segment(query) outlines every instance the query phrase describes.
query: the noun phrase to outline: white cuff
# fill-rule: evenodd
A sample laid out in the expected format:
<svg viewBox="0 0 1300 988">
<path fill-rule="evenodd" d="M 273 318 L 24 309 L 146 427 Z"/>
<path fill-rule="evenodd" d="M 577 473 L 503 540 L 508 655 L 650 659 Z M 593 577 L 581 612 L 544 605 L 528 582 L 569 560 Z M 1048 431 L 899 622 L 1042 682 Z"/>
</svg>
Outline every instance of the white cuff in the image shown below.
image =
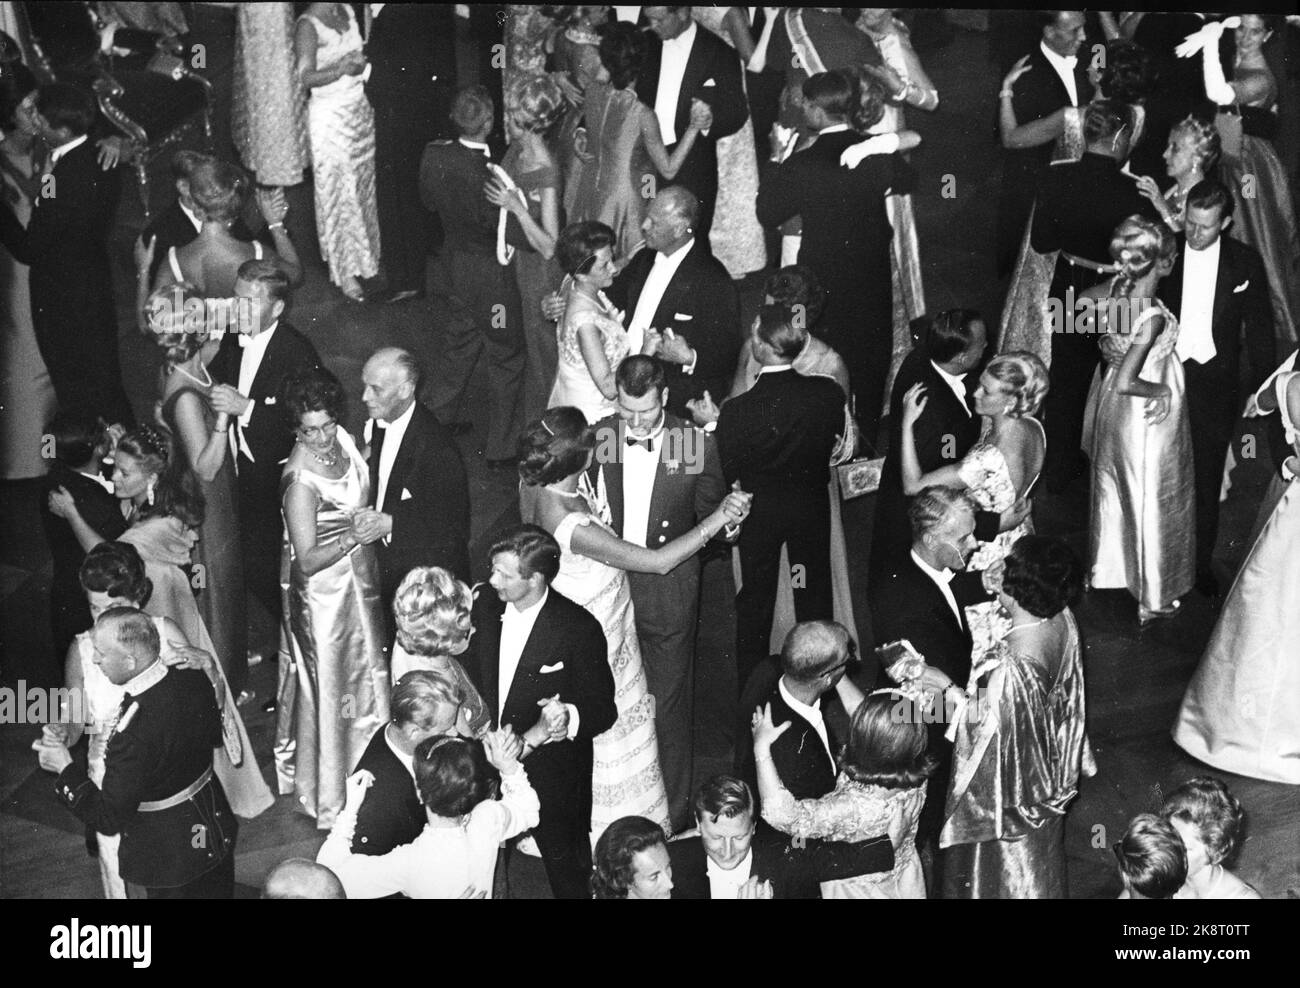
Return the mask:
<svg viewBox="0 0 1300 988">
<path fill-rule="evenodd" d="M 578 709 L 575 705 L 566 703 L 565 706 L 569 714 L 567 738 L 570 740 L 574 740 L 578 734 L 580 718 L 580 714 Z"/>
<path fill-rule="evenodd" d="M 693 356 L 690 365 L 682 365 L 682 373 L 686 375 L 693 375 L 698 361 L 698 349 L 692 348 Z"/>
</svg>

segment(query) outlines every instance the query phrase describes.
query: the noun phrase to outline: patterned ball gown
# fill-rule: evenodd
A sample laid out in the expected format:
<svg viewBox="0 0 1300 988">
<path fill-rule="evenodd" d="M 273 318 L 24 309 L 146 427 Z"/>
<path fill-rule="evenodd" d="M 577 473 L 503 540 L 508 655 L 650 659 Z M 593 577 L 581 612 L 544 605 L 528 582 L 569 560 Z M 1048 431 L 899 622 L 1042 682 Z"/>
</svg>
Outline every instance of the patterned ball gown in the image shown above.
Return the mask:
<svg viewBox="0 0 1300 988">
<path fill-rule="evenodd" d="M 601 292 L 595 301 L 582 295 L 570 281 L 566 293 L 566 309 L 557 327 L 558 362 L 557 373 L 547 407 L 572 406 L 581 410 L 590 425 L 614 413 L 616 404 L 601 392 L 592 378 L 583 356 L 579 340 L 579 328 L 590 324 L 595 326 L 600 336 L 603 352 L 612 371 L 630 351 L 630 342 L 617 309 Z"/>
<path fill-rule="evenodd" d="M 584 608 L 601 622 L 608 645 L 608 658 L 614 680 L 618 717 L 613 727 L 593 740 L 592 834 L 593 844 L 610 824 L 623 816 L 638 815 L 656 822 L 671 834 L 666 791 L 659 762 L 653 698 L 649 691 L 635 625 L 634 611 L 626 572 L 572 551 L 571 542 L 574 531 L 581 525 L 598 525 L 613 534 L 608 507 L 600 503 L 583 476 L 578 494 L 567 495 L 573 508 L 560 522 L 553 533 L 562 550 L 559 572 L 550 586 Z M 533 488 L 521 487 L 521 514 L 527 520 L 532 517 Z"/>
<path fill-rule="evenodd" d="M 375 187 L 375 137 L 373 111 L 366 96 L 362 75 L 343 75 L 332 83 L 311 89 L 308 104 L 308 127 L 315 199 L 315 215 L 322 255 L 328 265 L 331 283 L 342 288 L 349 277 L 368 278 L 377 274 L 380 254 L 380 238 Z M 333 65 L 350 52 L 361 51 L 363 44 L 351 5 L 341 4 L 348 18 L 348 27 L 340 33 L 312 15 L 302 15 L 315 28 L 317 40 L 316 64 L 318 69 Z"/>
<path fill-rule="evenodd" d="M 280 794 L 295 793 L 299 810 L 315 817 L 319 829 L 329 829 L 345 803 L 345 781 L 378 728 L 389 719 L 390 682 L 383 651 L 384 637 L 376 547 L 364 545 L 308 577 L 298 564 L 292 543 L 286 535 L 282 553 L 281 586 L 284 598 L 279 671 L 278 719 L 275 752 Z M 303 483 L 318 496 L 316 543 L 325 545 L 342 537 L 350 528 L 352 514 L 369 503 L 369 470 L 350 435 L 340 427 L 338 438 L 349 467 L 342 477 L 333 480 L 308 469 L 288 471 L 281 480 L 282 498 L 293 484 Z"/>
<path fill-rule="evenodd" d="M 293 52 L 293 3 L 245 3 L 236 5 L 237 25 L 231 111 L 232 138 L 243 162 L 263 186 L 289 186 L 301 183 L 308 158 L 304 95 L 296 77 Z"/>
<path fill-rule="evenodd" d="M 1233 584 L 1199 667 L 1188 687 L 1172 733 L 1174 741 L 1190 755 L 1218 769 L 1258 779 L 1300 785 L 1300 599 L 1300 479 L 1293 475 L 1255 542 Z M 1300 389 L 1300 371 L 1280 375 L 1275 386 L 1287 440 L 1300 458 L 1300 423 L 1288 413 L 1287 391 Z"/>
</svg>

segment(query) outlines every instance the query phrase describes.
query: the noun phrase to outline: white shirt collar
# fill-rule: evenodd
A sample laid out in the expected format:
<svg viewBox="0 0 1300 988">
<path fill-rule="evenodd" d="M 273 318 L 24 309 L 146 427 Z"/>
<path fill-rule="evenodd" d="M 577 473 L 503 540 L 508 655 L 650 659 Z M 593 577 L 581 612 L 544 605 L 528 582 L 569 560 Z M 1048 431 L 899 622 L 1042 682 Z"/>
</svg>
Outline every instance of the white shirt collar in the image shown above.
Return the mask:
<svg viewBox="0 0 1300 988">
<path fill-rule="evenodd" d="M 542 596 L 536 603 L 526 608 L 520 609 L 513 602 L 506 605 L 503 616 L 504 620 L 513 620 L 523 618 L 535 619 L 541 608 L 545 603 L 549 595 L 549 587 L 547 587 Z"/>
<path fill-rule="evenodd" d="M 933 361 L 929 361 L 935 370 L 945 381 L 956 396 L 962 408 L 968 416 L 972 413 L 967 403 L 965 383 L 966 374 L 956 375 L 949 373 Z"/>
<path fill-rule="evenodd" d="M 85 143 L 88 139 L 88 135 L 82 135 L 52 150 L 50 157 L 50 165 L 51 169 L 69 152 Z"/>
<path fill-rule="evenodd" d="M 203 219 L 194 211 L 178 200 L 178 204 L 186 217 L 194 227 L 196 231 L 200 231 L 203 224 Z"/>
<path fill-rule="evenodd" d="M 1058 72 L 1067 71 L 1072 74 L 1077 66 L 1077 56 L 1063 56 L 1054 51 L 1046 42 L 1040 40 L 1040 49 L 1051 64 L 1056 68 Z"/>
<path fill-rule="evenodd" d="M 670 254 L 665 254 L 661 252 L 656 252 L 655 261 L 655 265 L 666 264 L 672 264 L 675 269 L 694 246 L 695 242 L 695 238 L 693 236 L 677 249 L 677 250 Z"/>
<path fill-rule="evenodd" d="M 1203 249 L 1195 249 L 1191 245 L 1187 245 L 1187 258 L 1204 259 L 1212 258 L 1217 262 L 1221 249 L 1221 245 L 1223 236 L 1221 233 L 1210 245 Z"/>
<path fill-rule="evenodd" d="M 382 427 L 388 430 L 392 430 L 396 430 L 399 435 L 404 432 L 412 417 L 416 402 L 414 399 L 406 410 L 396 418 L 390 422 L 383 420 L 377 420 Z M 392 438 L 393 433 L 390 431 L 390 435 L 385 438 Z"/>
<path fill-rule="evenodd" d="M 676 48 L 679 49 L 689 49 L 695 39 L 697 32 L 696 23 L 692 20 L 686 29 L 680 34 L 674 38 L 663 41 L 663 45 L 664 49 Z"/>
<path fill-rule="evenodd" d="M 94 481 L 106 490 L 110 494 L 114 494 L 114 484 L 109 480 L 105 479 L 102 475 L 97 472 L 93 473 L 82 471 L 78 471 L 79 474 Z"/>
<path fill-rule="evenodd" d="M 404 766 L 414 779 L 415 775 L 414 770 L 414 756 L 405 754 L 393 742 L 389 734 L 390 725 L 385 725 L 383 737 L 390 750 Z"/>
<path fill-rule="evenodd" d="M 264 352 L 278 324 L 278 320 L 256 335 L 241 333 L 237 336 L 238 345 L 242 348 L 251 349 L 259 355 Z"/>
<path fill-rule="evenodd" d="M 938 570 L 928 564 L 913 548 L 910 555 L 918 566 L 937 584 L 945 586 L 951 582 L 955 574 L 950 568 Z"/>
<path fill-rule="evenodd" d="M 834 755 L 831 751 L 829 739 L 823 715 L 819 705 L 810 706 L 795 698 L 786 685 L 784 675 L 778 681 L 778 692 L 796 714 L 801 716 L 812 725 L 820 738 L 829 757 L 834 763 Z"/>
<path fill-rule="evenodd" d="M 711 893 L 722 892 L 722 895 L 713 894 L 712 898 L 736 898 L 740 888 L 751 877 L 754 857 L 752 844 L 745 857 L 732 870 L 723 869 L 706 854 L 706 872 L 710 885 Z"/>
<path fill-rule="evenodd" d="M 847 131 L 851 128 L 848 123 L 841 123 L 827 126 L 818 132 L 819 136 L 822 135 Z"/>
<path fill-rule="evenodd" d="M 167 673 L 168 666 L 159 659 L 146 669 L 136 675 L 121 687 L 124 693 L 129 693 L 134 697 L 143 693 L 161 681 Z"/>
<path fill-rule="evenodd" d="M 469 140 L 461 136 L 458 141 L 461 145 L 472 150 L 478 151 L 490 158 L 491 154 L 491 150 L 488 144 Z"/>
<path fill-rule="evenodd" d="M 795 370 L 792 362 L 788 364 L 770 365 L 762 366 L 757 373 L 760 376 L 765 373 L 776 373 Z"/>
</svg>

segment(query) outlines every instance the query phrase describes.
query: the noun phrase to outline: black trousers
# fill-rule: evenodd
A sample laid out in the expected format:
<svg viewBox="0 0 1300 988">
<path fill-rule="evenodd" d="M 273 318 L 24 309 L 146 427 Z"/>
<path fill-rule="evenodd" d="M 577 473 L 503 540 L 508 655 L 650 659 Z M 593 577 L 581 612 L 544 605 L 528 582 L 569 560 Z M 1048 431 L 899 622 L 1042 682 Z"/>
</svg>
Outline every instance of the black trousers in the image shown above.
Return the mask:
<svg viewBox="0 0 1300 988">
<path fill-rule="evenodd" d="M 1197 362 L 1188 360 L 1184 364 L 1188 410 L 1192 436 L 1193 464 L 1195 483 L 1196 537 L 1196 566 L 1198 578 L 1211 572 L 1211 563 L 1218 532 L 1222 478 L 1227 451 L 1236 425 L 1236 413 L 1240 406 L 1236 387 L 1229 384 Z"/>
<path fill-rule="evenodd" d="M 888 259 L 870 275 L 865 266 L 853 268 L 862 275 L 857 285 L 823 281 L 828 293 L 824 313 L 818 324 L 819 334 L 844 359 L 849 375 L 855 415 L 864 439 L 876 447 L 887 382 L 893 352 L 892 289 Z M 870 284 L 871 294 L 865 294 L 860 288 L 865 284 Z"/>
<path fill-rule="evenodd" d="M 225 856 L 221 863 L 187 884 L 172 888 L 147 888 L 148 899 L 233 899 L 235 879 L 235 856 L 233 851 Z"/>
<path fill-rule="evenodd" d="M 591 899 L 590 880 L 592 861 L 590 837 L 591 821 L 590 762 L 586 763 L 585 778 L 575 787 L 552 783 L 540 771 L 534 784 L 538 791 L 541 805 L 538 825 L 532 832 L 541 855 L 553 896 L 557 899 Z"/>
<path fill-rule="evenodd" d="M 1049 371 L 1049 391 L 1044 403 L 1046 446 L 1044 472 L 1049 490 L 1058 494 L 1079 478 L 1088 476 L 1088 463 L 1081 449 L 1085 409 L 1093 375 L 1100 361 L 1100 352 L 1095 334 L 1053 332 L 1051 340 L 1051 365 Z M 1049 297 L 1060 301 L 1067 311 L 1064 328 L 1073 328 L 1073 312 L 1068 311 L 1073 288 L 1074 299 L 1106 276 L 1090 269 L 1070 264 L 1063 257 L 1058 260 Z"/>
<path fill-rule="evenodd" d="M 424 291 L 426 256 L 430 248 L 431 220 L 436 218 L 422 206 L 419 189 L 419 167 L 424 148 L 431 141 L 450 136 L 450 88 L 434 84 L 430 98 L 424 99 L 397 94 L 368 92 L 375 119 L 376 196 L 384 265 L 389 289 L 396 291 Z"/>
<path fill-rule="evenodd" d="M 798 622 L 833 618 L 833 596 L 830 571 L 830 516 L 825 485 L 815 490 L 779 493 L 755 491 L 754 506 L 739 537 L 742 586 L 736 597 L 737 631 L 737 668 L 739 689 L 743 689 L 755 667 L 768 655 L 780 569 L 781 546 L 787 546 L 795 610 Z"/>
<path fill-rule="evenodd" d="M 239 461 L 238 492 L 238 508 L 247 599 L 256 602 L 270 620 L 268 634 L 249 638 L 249 647 L 275 657 L 278 647 L 278 632 L 281 615 L 280 564 L 284 530 L 279 498 L 280 465 L 253 464 L 241 456 Z M 245 681 L 247 676 L 247 655 L 230 657 L 230 675 L 232 690 L 239 689 L 234 683 Z M 270 641 L 258 640 L 270 636 Z"/>
<path fill-rule="evenodd" d="M 85 415 L 93 420 L 98 417 L 109 423 L 121 423 L 129 428 L 135 425 L 134 414 L 122 383 L 116 321 L 110 316 L 106 322 L 98 322 L 93 312 L 74 320 L 63 319 L 58 311 L 43 311 L 37 304 L 33 296 L 33 323 L 38 349 L 49 373 L 60 411 Z"/>
</svg>

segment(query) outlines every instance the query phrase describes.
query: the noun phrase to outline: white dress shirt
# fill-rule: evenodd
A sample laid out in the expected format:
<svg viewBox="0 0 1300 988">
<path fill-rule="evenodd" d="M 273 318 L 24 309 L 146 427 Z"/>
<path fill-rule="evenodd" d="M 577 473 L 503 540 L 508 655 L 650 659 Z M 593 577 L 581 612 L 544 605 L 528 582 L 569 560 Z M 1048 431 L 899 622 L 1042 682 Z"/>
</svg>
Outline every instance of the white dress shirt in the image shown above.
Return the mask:
<svg viewBox="0 0 1300 988">
<path fill-rule="evenodd" d="M 113 483 L 97 472 L 93 473 L 78 471 L 81 475 L 94 481 L 103 488 L 108 494 L 115 494 Z"/>
<path fill-rule="evenodd" d="M 472 150 L 478 151 L 490 159 L 491 155 L 491 148 L 485 143 L 473 141 L 462 137 L 457 139 L 461 145 Z"/>
<path fill-rule="evenodd" d="M 1179 333 L 1175 348 L 1179 361 L 1193 360 L 1203 364 L 1214 358 L 1217 352 L 1213 338 L 1213 311 L 1221 250 L 1221 238 L 1216 238 L 1213 244 L 1203 250 L 1195 250 L 1187 246 L 1184 256 Z"/>
<path fill-rule="evenodd" d="M 722 868 L 706 855 L 706 871 L 710 886 L 711 899 L 737 899 L 740 888 L 751 878 L 753 863 L 753 852 L 752 845 L 745 857 L 735 868 L 728 870 Z"/>
<path fill-rule="evenodd" d="M 232 453 L 237 461 L 240 451 L 251 461 L 255 460 L 247 444 L 243 430 L 248 426 L 257 403 L 251 399 L 251 390 L 267 348 L 278 325 L 278 320 L 265 330 L 255 335 L 241 334 L 237 339 L 241 354 L 237 391 L 250 399 L 246 410 L 231 421 L 231 434 Z"/>
<path fill-rule="evenodd" d="M 1072 106 L 1079 107 L 1079 100 L 1074 72 L 1077 65 L 1077 56 L 1064 57 L 1055 52 L 1044 42 L 1040 41 L 1040 49 L 1061 80 L 1068 92 Z"/>
<path fill-rule="evenodd" d="M 955 575 L 951 569 L 936 570 L 923 560 L 913 549 L 911 556 L 923 573 L 933 581 L 940 590 L 957 620 L 959 625 L 962 625 L 962 615 L 961 610 L 950 587 L 951 581 Z"/>
<path fill-rule="evenodd" d="M 539 614 L 549 595 L 549 587 L 536 604 L 521 610 L 512 603 L 507 604 L 503 612 L 498 663 L 498 724 L 503 710 L 521 657 Z"/>
<path fill-rule="evenodd" d="M 378 466 L 378 489 L 375 504 L 381 511 L 385 500 L 389 478 L 405 433 L 413 416 L 415 403 L 413 400 L 407 410 L 390 423 L 379 422 L 381 427 L 387 426 Z"/>
<path fill-rule="evenodd" d="M 778 691 L 781 696 L 795 713 L 800 715 L 811 724 L 823 743 L 825 749 L 833 764 L 835 759 L 830 744 L 822 712 L 819 706 L 809 706 L 794 697 L 786 687 L 784 675 L 778 682 Z"/>
<path fill-rule="evenodd" d="M 653 266 L 646 279 L 627 330 L 630 355 L 640 353 L 646 329 L 650 328 L 668 286 L 686 256 L 696 243 L 693 237 L 671 255 L 656 253 Z M 693 362 L 690 368 L 683 368 L 685 373 L 691 373 L 694 368 Z"/>
<path fill-rule="evenodd" d="M 645 440 L 637 439 L 637 446 L 624 444 L 621 451 L 623 456 L 623 540 L 639 546 L 647 546 L 650 502 L 663 447 L 663 422 L 662 417 L 659 425 L 647 438 L 653 447 L 649 451 L 639 444 Z M 626 439 L 638 438 L 627 434 Z"/>
<path fill-rule="evenodd" d="M 50 156 L 49 169 L 52 171 L 59 161 L 69 152 L 85 143 L 88 139 L 88 135 L 82 135 L 60 146 L 52 151 Z"/>
<path fill-rule="evenodd" d="M 946 371 L 937 364 L 931 360 L 932 366 L 948 385 L 955 395 L 963 411 L 970 417 L 972 413 L 967 401 L 965 382 L 965 374 L 959 375 L 954 375 Z"/>
<path fill-rule="evenodd" d="M 684 31 L 676 37 L 662 42 L 662 54 L 658 84 L 655 100 L 654 111 L 659 121 L 663 143 L 669 147 L 679 139 L 675 129 L 675 121 L 685 70 L 698 28 L 693 20 Z"/>
</svg>

